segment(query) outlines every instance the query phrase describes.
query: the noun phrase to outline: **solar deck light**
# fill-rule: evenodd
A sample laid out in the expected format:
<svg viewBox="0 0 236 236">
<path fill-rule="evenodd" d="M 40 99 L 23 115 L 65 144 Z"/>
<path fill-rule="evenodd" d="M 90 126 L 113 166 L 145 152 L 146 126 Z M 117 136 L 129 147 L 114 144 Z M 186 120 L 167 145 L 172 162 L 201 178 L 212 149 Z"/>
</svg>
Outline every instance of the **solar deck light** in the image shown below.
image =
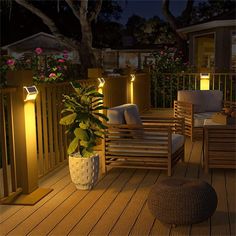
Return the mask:
<svg viewBox="0 0 236 236">
<path fill-rule="evenodd" d="M 104 78 L 98 78 L 99 83 L 98 88 L 103 88 L 103 87 L 105 83 L 105 82 Z"/>
<path fill-rule="evenodd" d="M 135 80 L 135 74 L 130 74 L 131 78 L 131 82 L 134 82 Z"/>
<path fill-rule="evenodd" d="M 35 100 L 37 96 L 38 92 L 37 88 L 35 87 L 37 86 L 26 86 L 22 87 L 24 88 L 24 101 L 28 101 Z"/>
<path fill-rule="evenodd" d="M 210 74 L 208 73 L 200 73 L 200 90 L 209 90 L 210 86 Z"/>
<path fill-rule="evenodd" d="M 134 83 L 136 76 L 135 78 L 135 74 L 130 74 L 131 79 L 130 90 L 130 101 L 133 105 L 134 101 Z"/>
</svg>

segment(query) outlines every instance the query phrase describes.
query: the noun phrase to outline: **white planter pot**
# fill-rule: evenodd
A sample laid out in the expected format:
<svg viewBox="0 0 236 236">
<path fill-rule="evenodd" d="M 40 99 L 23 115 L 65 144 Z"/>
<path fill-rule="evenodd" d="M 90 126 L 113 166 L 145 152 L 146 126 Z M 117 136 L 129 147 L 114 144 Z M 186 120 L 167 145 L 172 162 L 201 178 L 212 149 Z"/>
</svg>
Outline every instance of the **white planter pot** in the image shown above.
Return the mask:
<svg viewBox="0 0 236 236">
<path fill-rule="evenodd" d="M 86 190 L 91 189 L 94 185 L 98 178 L 99 166 L 99 155 L 97 154 L 94 155 L 89 158 L 83 158 L 78 154 L 74 154 L 76 155 L 69 156 L 69 167 L 71 179 L 74 184 L 75 184 L 76 188 L 82 190 Z"/>
</svg>

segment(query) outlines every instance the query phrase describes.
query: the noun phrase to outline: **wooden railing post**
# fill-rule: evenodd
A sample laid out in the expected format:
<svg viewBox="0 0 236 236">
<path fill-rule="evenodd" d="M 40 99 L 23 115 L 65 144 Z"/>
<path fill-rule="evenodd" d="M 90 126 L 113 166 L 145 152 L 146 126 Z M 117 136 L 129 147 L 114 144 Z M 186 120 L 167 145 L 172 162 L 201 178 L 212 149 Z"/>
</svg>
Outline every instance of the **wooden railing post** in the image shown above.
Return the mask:
<svg viewBox="0 0 236 236">
<path fill-rule="evenodd" d="M 17 179 L 18 186 L 22 188 L 24 193 L 28 194 L 34 191 L 38 186 L 37 154 L 36 137 L 35 110 L 35 106 L 34 101 L 30 101 L 24 102 L 24 97 L 23 86 L 28 86 L 33 84 L 32 77 L 33 76 L 31 71 L 15 71 L 9 73 L 7 80 L 7 85 L 17 87 L 16 92 L 13 94 L 12 101 L 13 128 L 15 141 L 16 165 Z"/>
</svg>

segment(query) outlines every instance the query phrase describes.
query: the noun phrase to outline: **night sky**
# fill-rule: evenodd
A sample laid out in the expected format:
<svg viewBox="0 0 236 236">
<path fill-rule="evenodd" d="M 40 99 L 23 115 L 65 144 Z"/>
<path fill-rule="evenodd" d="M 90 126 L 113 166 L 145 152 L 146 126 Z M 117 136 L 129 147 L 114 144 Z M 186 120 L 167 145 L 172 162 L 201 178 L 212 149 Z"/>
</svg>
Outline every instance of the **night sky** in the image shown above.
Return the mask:
<svg viewBox="0 0 236 236">
<path fill-rule="evenodd" d="M 161 8 L 162 4 L 162 0 L 130 0 L 126 1 L 122 0 L 124 1 L 119 1 L 120 5 L 122 6 L 123 12 L 119 21 L 120 23 L 125 24 L 127 23 L 128 18 L 134 14 L 139 15 L 148 19 L 156 15 L 163 19 L 162 10 Z M 172 13 L 176 16 L 180 15 L 180 14 L 185 7 L 186 5 L 186 0 L 174 0 L 170 1 L 170 9 Z M 205 1 L 203 0 L 195 0 L 195 5 L 196 5 L 201 1 Z"/>
</svg>

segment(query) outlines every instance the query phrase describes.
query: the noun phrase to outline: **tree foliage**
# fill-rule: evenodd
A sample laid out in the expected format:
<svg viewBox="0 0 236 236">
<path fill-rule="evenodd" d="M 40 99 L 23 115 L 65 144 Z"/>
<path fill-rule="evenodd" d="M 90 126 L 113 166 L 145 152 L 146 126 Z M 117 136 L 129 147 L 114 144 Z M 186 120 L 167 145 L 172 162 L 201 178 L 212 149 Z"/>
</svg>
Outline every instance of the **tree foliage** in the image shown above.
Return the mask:
<svg viewBox="0 0 236 236">
<path fill-rule="evenodd" d="M 14 13 L 12 8 L 16 6 L 15 2 L 19 4 L 18 8 L 22 12 L 24 17 L 26 12 L 29 19 L 25 19 L 25 22 L 19 25 L 14 22 L 18 27 L 14 30 L 19 31 L 20 27 L 24 27 L 26 22 L 30 22 L 32 29 L 32 21 L 36 20 L 37 23 L 41 21 L 45 24 L 44 29 L 48 30 L 57 37 L 57 39 L 65 44 L 69 47 L 79 51 L 81 63 L 85 72 L 87 68 L 99 66 L 99 62 L 97 59 L 93 49 L 93 31 L 94 25 L 97 21 L 100 10 L 103 15 L 102 20 L 107 22 L 114 16 L 115 18 L 119 18 L 121 9 L 117 3 L 111 0 L 104 1 L 103 8 L 102 7 L 103 0 L 77 0 L 49 1 L 17 0 L 13 1 L 7 0 L 12 4 L 3 4 L 1 0 L 1 8 L 9 9 L 8 13 L 13 22 L 14 19 L 20 19 L 20 15 L 15 10 Z M 12 13 L 18 15 L 18 17 L 13 16 Z"/>
</svg>

